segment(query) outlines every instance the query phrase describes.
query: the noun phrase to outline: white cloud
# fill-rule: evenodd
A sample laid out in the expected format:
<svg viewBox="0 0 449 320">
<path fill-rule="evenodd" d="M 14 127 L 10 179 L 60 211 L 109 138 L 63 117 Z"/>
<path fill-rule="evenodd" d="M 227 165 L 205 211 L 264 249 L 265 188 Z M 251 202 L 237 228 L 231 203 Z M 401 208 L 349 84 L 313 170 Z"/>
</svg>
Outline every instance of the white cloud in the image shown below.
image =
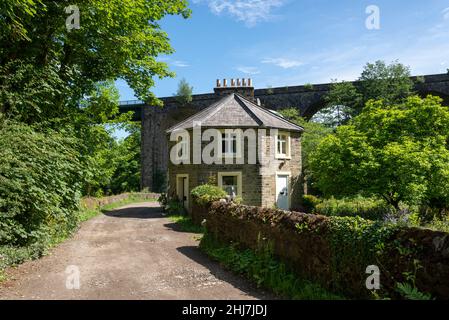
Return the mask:
<svg viewBox="0 0 449 320">
<path fill-rule="evenodd" d="M 178 67 L 188 67 L 191 66 L 187 63 L 183 61 L 177 60 L 176 60 L 172 62 L 172 65 Z"/>
<path fill-rule="evenodd" d="M 443 17 L 445 20 L 449 20 L 449 7 L 446 8 L 442 11 Z"/>
<path fill-rule="evenodd" d="M 272 64 L 282 68 L 287 69 L 298 67 L 304 64 L 302 62 L 298 60 L 283 58 L 268 58 L 261 61 L 263 62 L 261 63 Z"/>
<path fill-rule="evenodd" d="M 235 69 L 245 74 L 253 75 L 258 74 L 260 73 L 260 69 L 259 71 L 256 67 L 244 66 L 240 66 Z"/>
<path fill-rule="evenodd" d="M 233 17 L 238 21 L 242 21 L 249 27 L 253 27 L 259 22 L 271 20 L 276 16 L 272 14 L 272 9 L 283 6 L 286 0 L 194 0 L 195 3 L 207 2 L 210 9 L 215 15 L 227 14 Z"/>
</svg>

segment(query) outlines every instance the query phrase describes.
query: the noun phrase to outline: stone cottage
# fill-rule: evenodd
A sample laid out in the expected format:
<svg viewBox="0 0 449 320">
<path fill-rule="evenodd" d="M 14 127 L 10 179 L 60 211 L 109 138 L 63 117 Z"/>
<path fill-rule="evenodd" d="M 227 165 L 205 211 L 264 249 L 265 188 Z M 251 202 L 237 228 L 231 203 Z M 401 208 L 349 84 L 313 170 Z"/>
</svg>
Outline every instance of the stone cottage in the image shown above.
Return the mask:
<svg viewBox="0 0 449 320">
<path fill-rule="evenodd" d="M 287 210 L 298 206 L 302 192 L 301 181 L 301 135 L 303 128 L 287 120 L 275 111 L 264 108 L 254 97 L 254 90 L 249 79 L 236 80 L 232 79 L 229 86 L 226 80 L 217 80 L 215 91 L 220 99 L 203 110 L 166 130 L 169 148 L 168 183 L 168 197 L 178 197 L 189 211 L 192 205 L 190 191 L 195 187 L 212 181 L 223 189 L 232 197 L 241 197 L 243 204 L 270 207 L 276 207 Z"/>
</svg>

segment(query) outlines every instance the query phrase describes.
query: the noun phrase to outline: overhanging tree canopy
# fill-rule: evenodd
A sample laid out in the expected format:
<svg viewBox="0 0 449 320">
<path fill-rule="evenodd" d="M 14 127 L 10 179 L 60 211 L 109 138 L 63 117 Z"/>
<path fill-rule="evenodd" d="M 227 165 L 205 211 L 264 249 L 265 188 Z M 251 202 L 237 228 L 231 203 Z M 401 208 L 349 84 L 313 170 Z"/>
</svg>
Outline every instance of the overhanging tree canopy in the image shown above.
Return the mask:
<svg viewBox="0 0 449 320">
<path fill-rule="evenodd" d="M 153 77 L 164 77 L 172 75 L 165 63 L 155 60 L 158 55 L 172 53 L 167 34 L 161 30 L 158 21 L 167 15 L 172 14 L 188 17 L 190 13 L 186 0 L 162 0 L 158 1 L 142 0 L 81 0 L 76 2 L 80 12 L 80 29 L 66 30 L 66 20 L 69 15 L 65 11 L 66 6 L 73 5 L 73 1 L 19 0 L 11 0 L 1 2 L 0 33 L 0 110 L 17 117 L 26 122 L 34 122 L 61 117 L 80 107 L 79 101 L 87 96 L 98 82 L 120 78 L 124 78 L 140 99 L 155 102 L 155 98 L 150 90 L 154 83 Z"/>
</svg>

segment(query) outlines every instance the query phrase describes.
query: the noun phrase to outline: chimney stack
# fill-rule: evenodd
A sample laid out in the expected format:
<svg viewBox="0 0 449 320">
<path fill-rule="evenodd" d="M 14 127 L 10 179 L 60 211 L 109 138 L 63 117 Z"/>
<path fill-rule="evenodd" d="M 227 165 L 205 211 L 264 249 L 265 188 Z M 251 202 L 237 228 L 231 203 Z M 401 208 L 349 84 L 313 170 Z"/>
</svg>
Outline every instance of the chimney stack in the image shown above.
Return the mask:
<svg viewBox="0 0 449 320">
<path fill-rule="evenodd" d="M 251 100 L 254 100 L 254 88 L 252 85 L 252 79 L 250 78 L 247 79 L 243 78 L 231 78 L 229 87 L 227 79 L 223 79 L 221 83 L 219 79 L 217 79 L 216 86 L 214 89 L 216 96 L 224 96 L 233 93 L 237 93 Z"/>
</svg>

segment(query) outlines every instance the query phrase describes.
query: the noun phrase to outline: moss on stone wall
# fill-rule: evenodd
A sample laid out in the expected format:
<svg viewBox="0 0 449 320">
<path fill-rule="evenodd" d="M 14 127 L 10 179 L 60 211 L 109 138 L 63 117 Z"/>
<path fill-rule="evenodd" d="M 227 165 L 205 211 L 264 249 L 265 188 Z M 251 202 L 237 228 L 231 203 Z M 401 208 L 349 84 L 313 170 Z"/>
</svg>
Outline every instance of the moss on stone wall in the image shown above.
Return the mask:
<svg viewBox="0 0 449 320">
<path fill-rule="evenodd" d="M 449 298 L 449 234 L 425 229 L 420 229 L 371 221 L 356 217 L 331 217 L 265 208 L 236 205 L 231 203 L 217 202 L 212 204 L 207 215 L 207 231 L 222 241 L 237 242 L 243 247 L 257 249 L 261 239 L 273 243 L 274 254 L 287 263 L 302 277 L 317 282 L 330 289 L 339 291 L 356 298 L 367 298 L 372 297 L 373 292 L 367 289 L 365 283 L 370 274 L 365 271 L 369 265 L 379 266 L 381 290 L 376 292 L 376 296 L 395 298 L 401 298 L 397 284 L 407 284 L 419 291 L 429 293 L 438 298 Z"/>
</svg>

